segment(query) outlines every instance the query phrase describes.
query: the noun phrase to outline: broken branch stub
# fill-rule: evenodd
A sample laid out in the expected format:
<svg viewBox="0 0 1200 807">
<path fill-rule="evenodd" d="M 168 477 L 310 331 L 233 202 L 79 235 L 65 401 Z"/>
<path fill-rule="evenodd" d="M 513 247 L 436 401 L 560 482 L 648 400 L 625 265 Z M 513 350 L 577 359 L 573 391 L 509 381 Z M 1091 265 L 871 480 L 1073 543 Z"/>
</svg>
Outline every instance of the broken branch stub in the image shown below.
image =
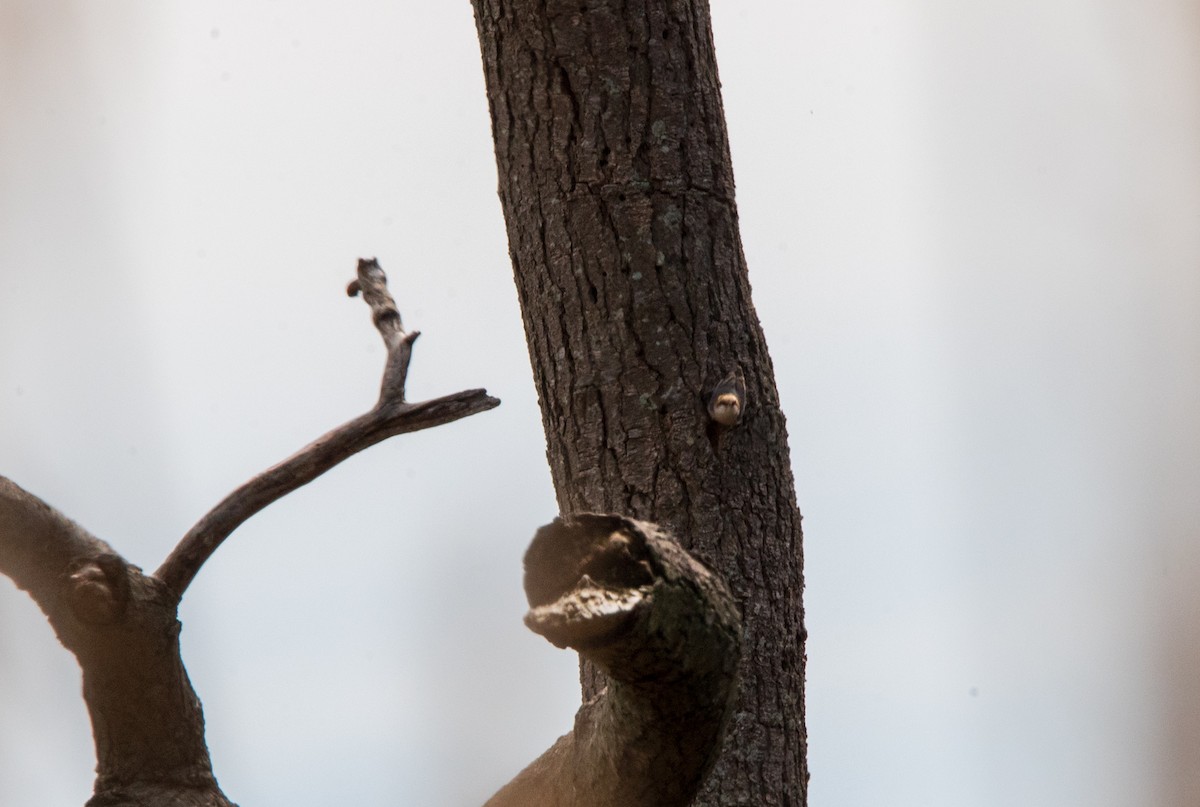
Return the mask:
<svg viewBox="0 0 1200 807">
<path fill-rule="evenodd" d="M 487 802 L 489 807 L 683 807 L 691 802 L 716 757 L 734 700 L 741 645 L 741 618 L 730 591 L 712 570 L 689 555 L 669 534 L 654 525 L 615 515 L 582 514 L 558 519 L 539 530 L 525 556 L 525 587 L 531 607 L 525 624 L 557 646 L 574 648 L 607 675 L 607 688 L 578 711 L 573 730 Z"/>
</svg>

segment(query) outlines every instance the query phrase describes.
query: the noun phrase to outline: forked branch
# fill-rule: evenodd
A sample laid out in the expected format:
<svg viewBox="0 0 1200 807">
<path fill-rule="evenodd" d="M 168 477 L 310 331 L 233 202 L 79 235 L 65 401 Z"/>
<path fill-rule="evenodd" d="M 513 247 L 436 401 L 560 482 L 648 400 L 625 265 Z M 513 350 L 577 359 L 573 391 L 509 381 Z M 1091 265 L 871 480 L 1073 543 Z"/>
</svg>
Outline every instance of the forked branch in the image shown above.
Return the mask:
<svg viewBox="0 0 1200 807">
<path fill-rule="evenodd" d="M 191 529 L 154 576 L 147 576 L 101 541 L 30 493 L 0 476 L 0 571 L 28 591 L 47 616 L 61 642 L 76 655 L 83 673 L 83 690 L 92 723 L 98 763 L 94 795 L 87 807 L 235 807 L 217 785 L 205 741 L 203 713 L 180 658 L 177 610 L 180 598 L 206 559 L 234 529 L 259 510 L 352 455 L 388 437 L 434 426 L 492 408 L 500 403 L 482 390 L 470 390 L 417 404 L 404 401 L 405 379 L 415 332 L 405 332 L 381 268 L 372 260 L 359 262 L 358 277 L 350 291 L 363 293 L 388 352 L 380 398 L 373 409 L 337 428 L 231 493 Z"/>
<path fill-rule="evenodd" d="M 356 278 L 346 290 L 352 297 L 360 293 L 371 309 L 373 321 L 385 343 L 387 355 L 379 400 L 370 411 L 337 427 L 283 461 L 246 482 L 223 499 L 188 532 L 155 573 L 177 599 L 181 597 L 205 561 L 236 528 L 264 507 L 307 483 L 353 455 L 392 436 L 430 428 L 494 408 L 500 401 L 478 388 L 418 403 L 405 402 L 406 376 L 417 331 L 404 332 L 398 309 L 386 285 L 386 276 L 375 259 L 360 259 Z"/>
</svg>

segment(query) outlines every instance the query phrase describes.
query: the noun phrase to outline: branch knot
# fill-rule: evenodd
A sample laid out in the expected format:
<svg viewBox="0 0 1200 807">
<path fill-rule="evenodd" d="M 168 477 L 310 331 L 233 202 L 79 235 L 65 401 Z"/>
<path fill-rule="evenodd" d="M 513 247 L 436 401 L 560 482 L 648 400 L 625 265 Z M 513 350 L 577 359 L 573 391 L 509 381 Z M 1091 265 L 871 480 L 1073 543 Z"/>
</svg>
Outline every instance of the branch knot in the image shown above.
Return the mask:
<svg viewBox="0 0 1200 807">
<path fill-rule="evenodd" d="M 103 625 L 112 624 L 120 620 L 124 613 L 129 600 L 130 588 L 126 563 L 116 554 L 102 554 L 96 556 L 78 559 L 71 564 L 64 575 L 66 599 L 72 611 L 79 620 L 89 625 Z"/>
</svg>

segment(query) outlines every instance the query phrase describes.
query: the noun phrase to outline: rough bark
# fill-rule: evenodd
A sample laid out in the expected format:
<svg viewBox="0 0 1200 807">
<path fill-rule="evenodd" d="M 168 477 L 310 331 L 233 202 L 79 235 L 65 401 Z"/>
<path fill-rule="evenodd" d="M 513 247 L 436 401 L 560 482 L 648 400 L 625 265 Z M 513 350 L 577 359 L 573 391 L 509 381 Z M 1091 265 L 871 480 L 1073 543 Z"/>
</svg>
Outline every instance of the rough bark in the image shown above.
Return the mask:
<svg viewBox="0 0 1200 807">
<path fill-rule="evenodd" d="M 547 439 L 547 452 L 562 513 L 616 512 L 661 524 L 714 564 L 738 598 L 746 621 L 741 694 L 725 750 L 696 804 L 722 807 L 805 804 L 806 792 L 801 532 L 782 415 L 767 349 L 753 306 L 738 232 L 733 180 L 707 5 L 703 0 L 474 0 L 510 249 Z M 736 413 L 717 399 L 738 376 L 744 384 Z M 594 697 L 604 681 L 584 664 L 584 698 Z"/>
<path fill-rule="evenodd" d="M 429 428 L 493 408 L 500 402 L 477 389 L 418 403 L 405 402 L 405 381 L 412 344 L 418 332 L 405 332 L 382 271 L 374 260 L 362 260 L 350 294 L 363 293 L 388 351 L 379 401 L 369 412 L 344 424 L 234 491 L 192 528 L 154 575 L 147 575 L 120 557 L 111 547 L 7 479 L 0 477 L 0 571 L 29 593 L 45 613 L 63 645 L 75 655 L 83 672 L 83 693 L 91 719 L 98 763 L 94 794 L 86 807 L 234 807 L 217 786 L 205 740 L 201 704 L 190 684 L 180 656 L 178 609 L 180 598 L 205 561 L 233 530 L 256 512 L 354 454 L 393 435 Z"/>
<path fill-rule="evenodd" d="M 487 803 L 487 807 L 685 807 L 690 804 L 716 756 L 730 713 L 740 652 L 741 620 L 730 593 L 722 581 L 655 526 L 620 517 L 584 514 L 541 528 L 526 555 L 525 587 L 531 607 L 526 624 L 560 647 L 571 646 L 597 666 L 606 687 L 578 711 L 573 729 Z"/>
</svg>

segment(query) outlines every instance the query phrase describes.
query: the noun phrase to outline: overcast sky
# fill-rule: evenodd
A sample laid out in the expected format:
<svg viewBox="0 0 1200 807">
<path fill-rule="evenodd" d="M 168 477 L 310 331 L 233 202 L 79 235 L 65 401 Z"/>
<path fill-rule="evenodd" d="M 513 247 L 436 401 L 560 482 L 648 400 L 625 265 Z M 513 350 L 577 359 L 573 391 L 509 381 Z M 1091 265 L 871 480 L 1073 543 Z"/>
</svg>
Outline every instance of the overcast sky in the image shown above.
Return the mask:
<svg viewBox="0 0 1200 807">
<path fill-rule="evenodd" d="M 504 401 L 499 410 L 375 447 L 265 511 L 236 532 L 201 572 L 182 605 L 184 658 L 205 710 L 216 775 L 242 807 L 477 805 L 569 727 L 578 699 L 575 659 L 524 630 L 519 559 L 535 528 L 555 515 L 537 407 L 509 268 L 474 24 L 468 2 L 165 2 L 5 0 L 0 4 L 0 471 L 153 570 L 187 528 L 232 487 L 373 403 L 384 352 L 362 303 L 342 293 L 359 256 L 379 256 L 409 327 L 421 329 L 408 389 L 419 399 L 481 385 Z M 1200 799 L 1200 12 L 1195 0 L 712 1 L 750 279 L 778 372 L 806 533 L 811 794 L 813 807 L 1195 807 Z M 76 666 L 25 593 L 0 580 L 0 805 L 78 807 L 90 795 L 94 754 Z"/>
</svg>

